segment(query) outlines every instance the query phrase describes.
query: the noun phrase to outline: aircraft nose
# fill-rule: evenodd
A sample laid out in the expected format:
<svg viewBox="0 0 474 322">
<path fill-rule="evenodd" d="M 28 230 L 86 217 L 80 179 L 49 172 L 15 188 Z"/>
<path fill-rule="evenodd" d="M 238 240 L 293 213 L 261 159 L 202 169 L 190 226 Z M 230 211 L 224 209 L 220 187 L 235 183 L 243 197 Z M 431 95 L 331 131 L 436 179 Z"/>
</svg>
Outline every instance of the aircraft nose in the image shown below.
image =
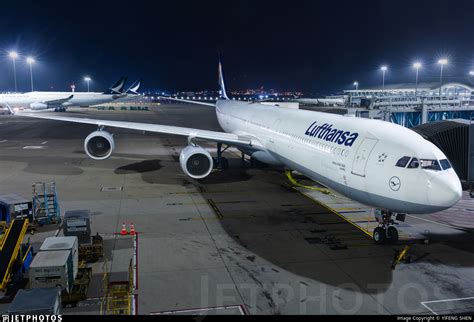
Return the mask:
<svg viewBox="0 0 474 322">
<path fill-rule="evenodd" d="M 459 179 L 456 174 L 442 174 L 432 179 L 431 184 L 431 188 L 428 192 L 430 201 L 434 204 L 444 207 L 448 208 L 454 205 L 461 199 L 462 195 L 462 187 Z"/>
</svg>

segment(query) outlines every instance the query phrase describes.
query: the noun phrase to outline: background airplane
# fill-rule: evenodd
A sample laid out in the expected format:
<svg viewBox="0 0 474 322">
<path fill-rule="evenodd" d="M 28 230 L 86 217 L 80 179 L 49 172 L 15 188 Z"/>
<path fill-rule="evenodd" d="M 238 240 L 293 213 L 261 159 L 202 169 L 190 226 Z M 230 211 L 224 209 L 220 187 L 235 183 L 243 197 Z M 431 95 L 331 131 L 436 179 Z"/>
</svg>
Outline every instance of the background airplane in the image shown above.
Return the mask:
<svg viewBox="0 0 474 322">
<path fill-rule="evenodd" d="M 139 80 L 135 82 L 125 91 L 123 90 L 126 82 L 126 77 L 122 77 L 105 92 L 59 92 L 37 91 L 19 94 L 0 94 L 0 105 L 6 106 L 10 109 L 23 109 L 40 110 L 53 109 L 59 112 L 64 112 L 67 108 L 72 106 L 85 107 L 111 102 L 125 97 L 129 98 L 139 96 L 138 92 L 141 84 Z"/>
</svg>

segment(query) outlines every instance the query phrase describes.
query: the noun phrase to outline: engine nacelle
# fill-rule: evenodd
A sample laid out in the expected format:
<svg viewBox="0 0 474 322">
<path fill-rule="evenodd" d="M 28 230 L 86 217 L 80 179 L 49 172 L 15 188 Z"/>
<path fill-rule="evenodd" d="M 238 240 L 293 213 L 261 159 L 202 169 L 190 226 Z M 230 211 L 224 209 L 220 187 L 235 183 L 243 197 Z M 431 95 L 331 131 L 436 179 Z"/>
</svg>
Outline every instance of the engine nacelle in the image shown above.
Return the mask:
<svg viewBox="0 0 474 322">
<path fill-rule="evenodd" d="M 48 105 L 44 103 L 39 102 L 35 102 L 30 104 L 30 108 L 33 110 L 44 110 L 48 108 Z"/>
<path fill-rule="evenodd" d="M 209 152 L 202 148 L 198 146 L 192 146 L 190 145 L 182 150 L 179 159 L 180 165 L 184 173 L 190 177 L 194 179 L 202 179 L 208 176 L 211 172 L 213 168 L 213 160 Z"/>
<path fill-rule="evenodd" d="M 113 135 L 105 131 L 96 131 L 87 136 L 84 142 L 84 147 L 86 154 L 90 157 L 95 160 L 104 160 L 109 158 L 115 148 L 115 143 L 113 137 Z"/>
</svg>

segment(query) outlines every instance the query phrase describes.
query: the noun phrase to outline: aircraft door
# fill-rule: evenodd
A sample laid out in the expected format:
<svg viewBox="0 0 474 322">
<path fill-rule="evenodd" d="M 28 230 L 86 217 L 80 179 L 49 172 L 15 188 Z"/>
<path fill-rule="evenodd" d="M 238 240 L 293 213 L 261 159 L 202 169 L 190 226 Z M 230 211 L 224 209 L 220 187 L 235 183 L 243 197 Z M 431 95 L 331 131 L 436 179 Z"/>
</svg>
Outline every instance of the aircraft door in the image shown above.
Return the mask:
<svg viewBox="0 0 474 322">
<path fill-rule="evenodd" d="M 352 169 L 352 174 L 360 176 L 365 177 L 367 162 L 371 153 L 378 141 L 377 139 L 365 138 L 359 147 L 354 158 Z"/>
</svg>

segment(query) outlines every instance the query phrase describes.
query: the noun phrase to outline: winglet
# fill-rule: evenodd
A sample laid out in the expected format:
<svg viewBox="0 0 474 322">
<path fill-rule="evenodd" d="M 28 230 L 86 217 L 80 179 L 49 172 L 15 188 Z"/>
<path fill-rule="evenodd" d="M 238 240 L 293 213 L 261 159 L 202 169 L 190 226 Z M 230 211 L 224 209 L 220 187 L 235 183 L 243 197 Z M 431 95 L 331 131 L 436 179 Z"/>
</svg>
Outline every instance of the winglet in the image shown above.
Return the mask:
<svg viewBox="0 0 474 322">
<path fill-rule="evenodd" d="M 219 61 L 218 74 L 219 80 L 220 94 L 221 98 L 228 100 L 229 100 L 228 96 L 227 95 L 224 81 L 222 64 L 220 60 Z"/>
<path fill-rule="evenodd" d="M 5 103 L 6 106 L 9 111 L 13 116 L 15 113 L 14 109 L 7 103 Z"/>
</svg>

